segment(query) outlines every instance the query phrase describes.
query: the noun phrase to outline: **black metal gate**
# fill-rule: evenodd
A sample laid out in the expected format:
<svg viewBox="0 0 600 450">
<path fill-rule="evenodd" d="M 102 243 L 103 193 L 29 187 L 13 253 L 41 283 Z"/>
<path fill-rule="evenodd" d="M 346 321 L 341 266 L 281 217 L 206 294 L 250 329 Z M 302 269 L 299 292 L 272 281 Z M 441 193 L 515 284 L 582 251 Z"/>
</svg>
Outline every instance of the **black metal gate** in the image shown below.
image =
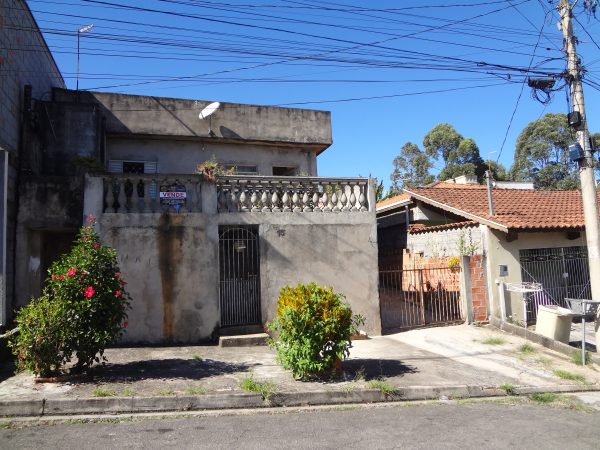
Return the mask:
<svg viewBox="0 0 600 450">
<path fill-rule="evenodd" d="M 434 268 L 408 269 L 402 270 L 397 269 L 387 270 L 383 269 L 379 271 L 379 285 L 381 320 L 384 332 L 421 327 L 426 326 L 459 323 L 465 321 L 461 306 L 459 273 L 452 270 L 447 267 L 436 267 Z"/>
<path fill-rule="evenodd" d="M 547 248 L 519 250 L 522 282 L 536 282 L 542 285 L 543 291 L 531 293 L 528 309 L 528 317 L 537 317 L 537 309 L 540 304 L 554 304 L 566 307 L 565 298 L 591 298 L 591 292 L 589 268 L 586 246 Z"/>
<path fill-rule="evenodd" d="M 244 226 L 221 226 L 219 230 L 219 259 L 220 275 L 219 288 L 221 327 L 261 324 L 260 285 L 259 264 L 258 227 Z"/>
</svg>

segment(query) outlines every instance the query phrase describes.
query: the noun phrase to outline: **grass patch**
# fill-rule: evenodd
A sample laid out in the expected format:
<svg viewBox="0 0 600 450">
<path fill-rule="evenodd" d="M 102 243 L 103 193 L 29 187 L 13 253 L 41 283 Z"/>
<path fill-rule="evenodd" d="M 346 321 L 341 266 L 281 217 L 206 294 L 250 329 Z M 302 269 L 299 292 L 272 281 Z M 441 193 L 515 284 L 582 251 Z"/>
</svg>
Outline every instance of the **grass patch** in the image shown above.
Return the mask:
<svg viewBox="0 0 600 450">
<path fill-rule="evenodd" d="M 128 397 L 132 397 L 135 395 L 135 391 L 131 388 L 124 388 L 122 392 L 122 396 Z"/>
<path fill-rule="evenodd" d="M 376 379 L 369 382 L 368 385 L 369 388 L 378 390 L 387 397 L 396 394 L 397 390 L 393 385 L 383 379 Z"/>
<path fill-rule="evenodd" d="M 365 373 L 365 369 L 363 365 L 356 373 L 353 380 L 354 382 L 358 382 L 365 381 L 366 377 Z"/>
<path fill-rule="evenodd" d="M 505 344 L 506 341 L 502 338 L 498 337 L 495 337 L 491 336 L 482 341 L 483 344 L 488 345 L 501 345 Z"/>
<path fill-rule="evenodd" d="M 519 353 L 521 353 L 523 355 L 530 355 L 536 353 L 536 349 L 530 344 L 529 343 L 525 343 L 519 347 Z"/>
<path fill-rule="evenodd" d="M 577 374 L 564 370 L 563 370 L 558 369 L 553 371 L 554 375 L 562 379 L 580 382 L 585 384 L 586 380 L 586 379 L 584 375 Z"/>
<path fill-rule="evenodd" d="M 240 383 L 240 387 L 245 391 L 257 393 L 261 394 L 264 400 L 268 400 L 271 395 L 276 391 L 276 387 L 273 383 L 269 382 L 263 382 L 255 380 L 252 375 L 243 379 Z"/>
<path fill-rule="evenodd" d="M 498 387 L 506 393 L 506 395 L 513 395 L 514 393 L 514 387 L 512 384 L 508 383 L 504 383 Z"/>
<path fill-rule="evenodd" d="M 547 368 L 551 366 L 552 366 L 552 360 L 548 358 L 544 357 L 539 357 L 537 360 L 537 362 L 541 364 L 545 367 Z"/>
<path fill-rule="evenodd" d="M 529 396 L 530 399 L 535 402 L 538 403 L 546 404 L 555 402 L 558 398 L 558 395 L 554 393 L 548 392 L 544 392 L 546 393 L 534 393 Z"/>
<path fill-rule="evenodd" d="M 92 391 L 92 394 L 90 394 L 94 397 L 109 397 L 114 396 L 116 395 L 114 391 L 113 390 L 109 388 L 98 387 Z"/>
<path fill-rule="evenodd" d="M 583 359 L 581 354 L 581 350 L 571 353 L 571 361 L 575 364 L 581 366 L 582 366 Z M 585 351 L 585 364 L 588 365 L 591 363 L 591 355 L 589 351 Z"/>
<path fill-rule="evenodd" d="M 202 395 L 206 394 L 207 390 L 205 388 L 198 386 L 194 386 L 187 388 L 185 392 L 187 395 L 196 396 Z"/>
<path fill-rule="evenodd" d="M 203 361 L 203 359 L 200 355 L 196 354 L 194 354 L 193 356 L 192 354 L 192 359 L 196 361 Z"/>
<path fill-rule="evenodd" d="M 0 429 L 10 429 L 12 425 L 12 421 L 10 420 L 0 420 Z"/>
<path fill-rule="evenodd" d="M 157 390 L 156 395 L 161 396 L 175 396 L 176 394 L 173 390 L 169 389 L 162 389 L 158 391 Z"/>
</svg>

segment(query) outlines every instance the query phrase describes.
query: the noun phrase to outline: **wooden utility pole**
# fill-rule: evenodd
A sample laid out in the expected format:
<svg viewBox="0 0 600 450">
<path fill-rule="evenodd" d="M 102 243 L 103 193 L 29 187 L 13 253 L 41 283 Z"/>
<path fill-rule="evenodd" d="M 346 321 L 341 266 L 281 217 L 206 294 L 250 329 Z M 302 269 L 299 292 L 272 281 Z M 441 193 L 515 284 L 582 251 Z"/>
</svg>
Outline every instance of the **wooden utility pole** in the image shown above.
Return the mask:
<svg viewBox="0 0 600 450">
<path fill-rule="evenodd" d="M 568 66 L 568 79 L 573 107 L 573 112 L 578 112 L 581 117 L 581 123 L 576 132 L 578 143 L 584 151 L 584 158 L 578 161 L 583 205 L 588 256 L 592 299 L 600 301 L 600 228 L 596 189 L 593 165 L 593 157 L 585 111 L 582 83 L 582 72 L 581 63 L 576 52 L 576 38 L 573 34 L 573 30 L 571 21 L 573 8 L 569 0 L 561 0 L 557 8 L 560 15 L 560 23 Z M 600 318 L 596 323 L 596 330 L 600 324 Z"/>
</svg>

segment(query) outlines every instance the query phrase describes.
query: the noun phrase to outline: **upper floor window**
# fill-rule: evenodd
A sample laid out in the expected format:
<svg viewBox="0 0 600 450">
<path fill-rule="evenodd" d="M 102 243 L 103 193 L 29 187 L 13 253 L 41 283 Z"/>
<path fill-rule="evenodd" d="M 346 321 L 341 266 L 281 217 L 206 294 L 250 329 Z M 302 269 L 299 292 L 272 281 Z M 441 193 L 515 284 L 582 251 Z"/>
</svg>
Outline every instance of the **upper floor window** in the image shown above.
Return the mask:
<svg viewBox="0 0 600 450">
<path fill-rule="evenodd" d="M 272 172 L 273 176 L 295 176 L 297 173 L 297 167 L 293 166 L 273 166 L 272 168 Z"/>
<path fill-rule="evenodd" d="M 240 175 L 257 175 L 258 173 L 257 166 L 247 165 L 239 165 L 228 164 L 224 165 L 225 173 L 228 174 L 230 173 Z"/>
</svg>

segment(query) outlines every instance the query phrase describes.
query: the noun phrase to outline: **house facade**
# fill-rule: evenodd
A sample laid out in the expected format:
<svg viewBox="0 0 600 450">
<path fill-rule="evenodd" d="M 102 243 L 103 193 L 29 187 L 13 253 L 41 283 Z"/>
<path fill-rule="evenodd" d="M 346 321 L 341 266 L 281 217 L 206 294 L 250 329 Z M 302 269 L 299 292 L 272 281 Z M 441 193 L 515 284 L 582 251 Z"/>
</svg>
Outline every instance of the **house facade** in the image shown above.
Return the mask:
<svg viewBox="0 0 600 450">
<path fill-rule="evenodd" d="M 388 226 L 399 228 L 392 216 L 393 210 L 406 209 L 405 213 L 397 216 L 409 219 L 404 250 L 404 266 L 410 265 L 415 258 L 428 258 L 473 255 L 480 257 L 485 268 L 488 310 L 490 315 L 510 317 L 519 321 L 535 319 L 538 304 L 546 303 L 564 305 L 564 298 L 589 298 L 590 294 L 588 265 L 581 195 L 578 191 L 536 191 L 526 186 L 511 185 L 507 186 L 498 185 L 492 189 L 493 214 L 491 214 L 487 188 L 476 184 L 436 183 L 428 187 L 407 189 L 398 200 L 389 199 L 387 208 L 378 206 L 378 224 L 380 228 Z M 539 282 L 544 290 L 527 296 L 527 306 L 524 310 L 523 293 L 511 291 L 507 286 Z"/>
<path fill-rule="evenodd" d="M 84 216 L 95 216 L 102 242 L 117 249 L 121 269 L 133 299 L 124 343 L 194 343 L 213 340 L 223 333 L 259 331 L 275 316 L 278 293 L 283 286 L 316 281 L 344 294 L 355 312 L 367 317 L 366 332 L 380 334 L 376 265 L 377 253 L 374 193 L 372 179 L 317 177 L 317 156 L 331 144 L 330 114 L 320 111 L 222 103 L 207 120 L 199 117 L 200 112 L 213 102 L 55 89 L 50 100 L 36 102 L 34 110 L 47 112 L 47 121 L 37 129 L 44 145 L 31 150 L 32 171 L 21 183 L 22 206 L 18 217 L 16 307 L 21 306 L 40 293 L 49 263 L 69 247 Z M 217 162 L 227 175 L 196 175 L 199 163 Z"/>
</svg>

